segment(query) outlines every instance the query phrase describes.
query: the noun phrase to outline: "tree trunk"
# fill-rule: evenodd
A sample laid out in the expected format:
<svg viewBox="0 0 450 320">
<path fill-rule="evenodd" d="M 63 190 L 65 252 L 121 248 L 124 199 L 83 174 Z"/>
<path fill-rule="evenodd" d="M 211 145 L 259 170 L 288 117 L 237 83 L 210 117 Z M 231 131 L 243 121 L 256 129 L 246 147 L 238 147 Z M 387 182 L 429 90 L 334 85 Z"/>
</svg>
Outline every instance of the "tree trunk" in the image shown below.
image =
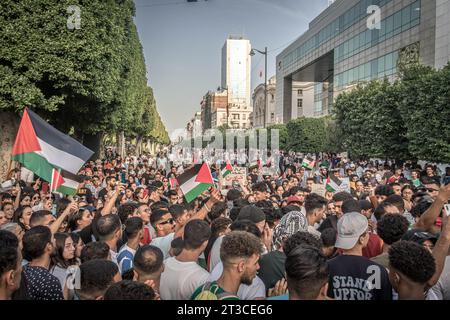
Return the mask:
<svg viewBox="0 0 450 320">
<path fill-rule="evenodd" d="M 117 154 L 122 158 L 126 157 L 125 156 L 125 140 L 124 133 L 125 132 L 121 131 L 117 133 Z"/>
<path fill-rule="evenodd" d="M 142 154 L 143 137 L 142 136 L 138 136 L 136 139 L 136 150 L 135 155 L 138 156 Z"/>
<path fill-rule="evenodd" d="M 6 179 L 8 172 L 8 167 L 10 170 L 14 168 L 12 165 L 10 167 L 10 159 L 13 147 L 18 130 L 20 122 L 19 116 L 11 112 L 0 112 L 0 128 L 1 132 L 0 141 L 0 181 Z"/>
</svg>

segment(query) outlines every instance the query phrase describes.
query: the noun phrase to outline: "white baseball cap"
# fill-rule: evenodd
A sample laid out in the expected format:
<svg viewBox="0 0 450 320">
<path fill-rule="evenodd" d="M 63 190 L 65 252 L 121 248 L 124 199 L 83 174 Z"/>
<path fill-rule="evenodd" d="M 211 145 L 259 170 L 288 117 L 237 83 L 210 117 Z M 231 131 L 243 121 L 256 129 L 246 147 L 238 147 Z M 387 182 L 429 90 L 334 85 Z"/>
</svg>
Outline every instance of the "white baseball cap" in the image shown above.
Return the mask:
<svg viewBox="0 0 450 320">
<path fill-rule="evenodd" d="M 348 250 L 354 247 L 357 243 L 360 236 L 366 232 L 368 228 L 368 222 L 367 218 L 363 215 L 357 212 L 350 212 L 345 214 L 337 221 L 337 233 L 338 233 L 336 242 L 335 247 L 343 249 Z"/>
</svg>

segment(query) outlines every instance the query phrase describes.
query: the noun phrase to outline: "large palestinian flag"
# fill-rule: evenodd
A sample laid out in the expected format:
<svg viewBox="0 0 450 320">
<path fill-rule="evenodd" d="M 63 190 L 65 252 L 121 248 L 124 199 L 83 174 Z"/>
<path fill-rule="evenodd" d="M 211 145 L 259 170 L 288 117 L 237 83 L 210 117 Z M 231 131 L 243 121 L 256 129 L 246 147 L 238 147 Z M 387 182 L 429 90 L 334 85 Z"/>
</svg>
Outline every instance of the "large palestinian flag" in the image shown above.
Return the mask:
<svg viewBox="0 0 450 320">
<path fill-rule="evenodd" d="M 50 125 L 31 110 L 25 109 L 16 139 L 12 152 L 12 159 L 21 163 L 27 168 L 40 177 L 48 182 L 56 181 L 57 186 L 56 191 L 66 194 L 75 194 L 79 184 L 80 180 L 76 175 L 85 162 L 92 156 L 93 152 L 85 147 L 74 139 L 62 133 Z M 55 174 L 54 169 L 60 173 L 61 177 L 55 177 L 56 180 L 53 179 Z"/>
<path fill-rule="evenodd" d="M 206 162 L 202 164 L 197 164 L 192 168 L 186 171 L 178 177 L 178 182 L 187 202 L 189 203 L 196 199 L 200 195 L 214 184 L 210 169 Z"/>
</svg>

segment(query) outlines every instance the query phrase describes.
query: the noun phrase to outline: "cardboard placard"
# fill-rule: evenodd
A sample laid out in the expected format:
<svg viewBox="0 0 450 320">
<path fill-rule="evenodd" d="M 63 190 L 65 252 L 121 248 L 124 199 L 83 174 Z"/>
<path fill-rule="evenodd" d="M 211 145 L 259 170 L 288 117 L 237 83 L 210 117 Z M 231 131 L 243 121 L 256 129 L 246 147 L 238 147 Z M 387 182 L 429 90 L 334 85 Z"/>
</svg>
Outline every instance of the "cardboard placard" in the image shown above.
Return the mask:
<svg viewBox="0 0 450 320">
<path fill-rule="evenodd" d="M 229 174 L 223 178 L 223 186 L 231 186 L 233 185 L 233 181 L 239 181 L 243 184 L 245 184 L 247 177 L 247 168 L 245 167 L 240 167 L 234 166 L 233 169 L 233 173 Z"/>
<path fill-rule="evenodd" d="M 313 184 L 312 187 L 312 193 L 315 193 L 323 197 L 325 196 L 326 188 L 325 189 L 325 184 Z"/>
<path fill-rule="evenodd" d="M 344 191 L 350 193 L 351 191 L 350 186 L 350 182 L 349 178 L 340 178 L 340 179 L 342 182 L 337 191 L 335 193 Z"/>
</svg>

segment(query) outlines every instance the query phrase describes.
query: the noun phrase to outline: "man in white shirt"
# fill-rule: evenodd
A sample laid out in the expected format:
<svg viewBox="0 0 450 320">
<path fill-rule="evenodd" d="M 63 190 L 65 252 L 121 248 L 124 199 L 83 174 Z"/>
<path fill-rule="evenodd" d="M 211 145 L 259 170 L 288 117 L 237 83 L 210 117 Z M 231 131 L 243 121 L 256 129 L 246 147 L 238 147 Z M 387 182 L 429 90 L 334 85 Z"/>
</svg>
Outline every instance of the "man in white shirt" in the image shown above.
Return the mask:
<svg viewBox="0 0 450 320">
<path fill-rule="evenodd" d="M 165 259 L 169 257 L 169 252 L 171 247 L 171 243 L 174 237 L 175 221 L 172 216 L 170 212 L 166 209 L 159 209 L 154 211 L 150 217 L 150 222 L 156 232 L 156 238 L 152 239 L 151 245 L 158 247 L 163 253 Z"/>
<path fill-rule="evenodd" d="M 319 195 L 313 193 L 306 197 L 305 205 L 306 217 L 308 224 L 308 232 L 314 235 L 319 238 L 321 234 L 314 226 L 326 218 L 326 214 L 325 214 L 327 206 L 327 200 L 323 197 Z"/>
<path fill-rule="evenodd" d="M 160 290 L 161 300 L 188 300 L 197 288 L 208 281 L 210 274 L 204 269 L 197 264 L 199 257 L 205 249 L 208 243 L 211 233 L 210 227 L 204 220 L 190 220 L 185 226 L 183 240 L 184 244 L 183 249 L 178 256 L 166 259 L 164 263 L 165 265 L 164 271 L 161 276 Z"/>
</svg>

